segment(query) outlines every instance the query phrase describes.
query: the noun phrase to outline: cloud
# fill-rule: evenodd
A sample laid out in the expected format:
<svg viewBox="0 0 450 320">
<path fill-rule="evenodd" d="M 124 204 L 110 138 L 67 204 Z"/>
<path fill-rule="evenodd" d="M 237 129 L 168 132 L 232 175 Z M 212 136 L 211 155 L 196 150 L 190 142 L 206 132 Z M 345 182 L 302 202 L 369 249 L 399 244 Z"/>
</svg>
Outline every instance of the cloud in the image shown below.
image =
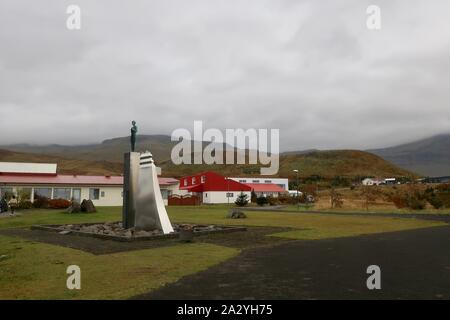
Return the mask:
<svg viewBox="0 0 450 320">
<path fill-rule="evenodd" d="M 72 1 L 43 1 L 3 0 L 0 5 L 0 144 L 23 142 L 34 143 L 85 143 L 128 134 L 130 120 L 136 119 L 143 134 L 169 134 L 176 128 L 193 129 L 193 120 L 203 120 L 206 127 L 227 128 L 280 128 L 282 150 L 317 148 L 371 148 L 395 144 L 450 130 L 449 92 L 450 46 L 450 3 L 444 0 L 427 3 L 420 1 L 378 1 L 382 17 L 382 30 L 372 32 L 366 28 L 366 9 L 370 1 L 348 0 L 335 3 L 331 1 L 209 0 L 134 1 L 127 3 L 117 0 L 77 0 L 82 12 L 82 29 L 70 32 L 65 26 L 66 8 Z"/>
</svg>

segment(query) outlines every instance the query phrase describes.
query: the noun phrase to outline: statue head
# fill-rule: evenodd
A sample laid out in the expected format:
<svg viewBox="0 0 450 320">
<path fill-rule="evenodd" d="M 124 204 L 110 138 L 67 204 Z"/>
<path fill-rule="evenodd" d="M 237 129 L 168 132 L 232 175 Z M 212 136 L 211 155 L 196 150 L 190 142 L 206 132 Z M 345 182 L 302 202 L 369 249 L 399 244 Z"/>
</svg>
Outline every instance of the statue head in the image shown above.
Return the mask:
<svg viewBox="0 0 450 320">
<path fill-rule="evenodd" d="M 134 126 L 136 125 L 136 121 L 133 120 L 132 123 L 133 127 Z"/>
</svg>

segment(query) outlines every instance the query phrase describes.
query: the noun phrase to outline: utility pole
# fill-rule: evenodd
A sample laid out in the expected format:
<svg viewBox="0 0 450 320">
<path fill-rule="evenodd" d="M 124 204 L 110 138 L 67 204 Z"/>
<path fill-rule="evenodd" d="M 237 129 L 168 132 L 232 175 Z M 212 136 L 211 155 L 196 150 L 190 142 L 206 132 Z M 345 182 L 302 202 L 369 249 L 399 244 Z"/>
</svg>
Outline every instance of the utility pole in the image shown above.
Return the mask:
<svg viewBox="0 0 450 320">
<path fill-rule="evenodd" d="M 296 179 L 297 195 L 296 193 L 297 201 L 297 209 L 299 212 L 299 178 L 298 173 L 299 175 L 299 170 L 296 169 L 292 171 L 296 173 Z"/>
</svg>

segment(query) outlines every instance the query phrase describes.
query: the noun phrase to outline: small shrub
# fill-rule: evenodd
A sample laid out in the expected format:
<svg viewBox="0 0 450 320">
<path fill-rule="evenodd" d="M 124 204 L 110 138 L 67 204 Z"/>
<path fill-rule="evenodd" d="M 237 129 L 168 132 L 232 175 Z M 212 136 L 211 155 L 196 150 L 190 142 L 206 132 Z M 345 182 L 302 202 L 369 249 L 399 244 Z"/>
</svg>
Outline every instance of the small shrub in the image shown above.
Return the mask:
<svg viewBox="0 0 450 320">
<path fill-rule="evenodd" d="M 48 203 L 49 208 L 54 209 L 66 209 L 70 207 L 71 203 L 69 200 L 63 199 L 51 199 L 53 200 L 49 200 Z"/>
<path fill-rule="evenodd" d="M 444 207 L 444 203 L 438 196 L 434 195 L 433 195 L 428 198 L 428 202 L 436 209 L 440 209 Z"/>
<path fill-rule="evenodd" d="M 268 199 L 267 201 L 266 197 L 262 196 L 258 197 L 257 196 L 256 202 L 259 206 L 263 206 L 268 203 Z"/>
<path fill-rule="evenodd" d="M 47 197 L 35 196 L 33 204 L 34 209 L 35 208 L 48 208 L 49 206 L 49 199 Z"/>
<path fill-rule="evenodd" d="M 449 208 L 450 208 L 450 193 L 439 193 L 435 196 L 438 197 L 440 201 L 442 201 L 444 207 Z"/>
<path fill-rule="evenodd" d="M 33 203 L 30 201 L 28 200 L 24 200 L 26 201 L 20 201 L 18 204 L 17 209 L 23 210 L 25 209 L 29 209 L 33 208 Z"/>
<path fill-rule="evenodd" d="M 265 199 L 267 199 L 267 203 L 271 206 L 274 206 L 279 204 L 278 199 L 272 196 L 269 196 Z"/>
<path fill-rule="evenodd" d="M 426 201 L 423 199 L 422 199 L 415 197 L 411 197 L 408 202 L 408 207 L 414 210 L 421 210 L 425 209 L 426 205 Z"/>
<path fill-rule="evenodd" d="M 392 196 L 391 196 L 390 200 L 393 202 L 396 207 L 396 208 L 400 209 L 408 207 L 408 202 L 406 198 L 406 197 L 397 194 Z"/>
</svg>

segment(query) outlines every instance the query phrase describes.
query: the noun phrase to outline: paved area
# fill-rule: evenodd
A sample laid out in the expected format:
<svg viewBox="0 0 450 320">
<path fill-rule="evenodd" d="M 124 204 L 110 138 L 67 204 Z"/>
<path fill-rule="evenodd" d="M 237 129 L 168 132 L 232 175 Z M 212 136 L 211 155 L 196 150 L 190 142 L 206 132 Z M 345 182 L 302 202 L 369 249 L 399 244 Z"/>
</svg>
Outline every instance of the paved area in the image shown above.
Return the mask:
<svg viewBox="0 0 450 320">
<path fill-rule="evenodd" d="M 221 264 L 202 272 L 186 277 L 175 283 L 149 293 L 134 298 L 137 299 L 450 299 L 450 226 L 430 228 L 337 239 L 306 241 L 296 241 L 244 250 L 242 254 Z M 368 266 L 374 264 L 381 267 L 381 290 L 368 290 L 366 286 L 367 277 L 366 270 Z"/>
</svg>

